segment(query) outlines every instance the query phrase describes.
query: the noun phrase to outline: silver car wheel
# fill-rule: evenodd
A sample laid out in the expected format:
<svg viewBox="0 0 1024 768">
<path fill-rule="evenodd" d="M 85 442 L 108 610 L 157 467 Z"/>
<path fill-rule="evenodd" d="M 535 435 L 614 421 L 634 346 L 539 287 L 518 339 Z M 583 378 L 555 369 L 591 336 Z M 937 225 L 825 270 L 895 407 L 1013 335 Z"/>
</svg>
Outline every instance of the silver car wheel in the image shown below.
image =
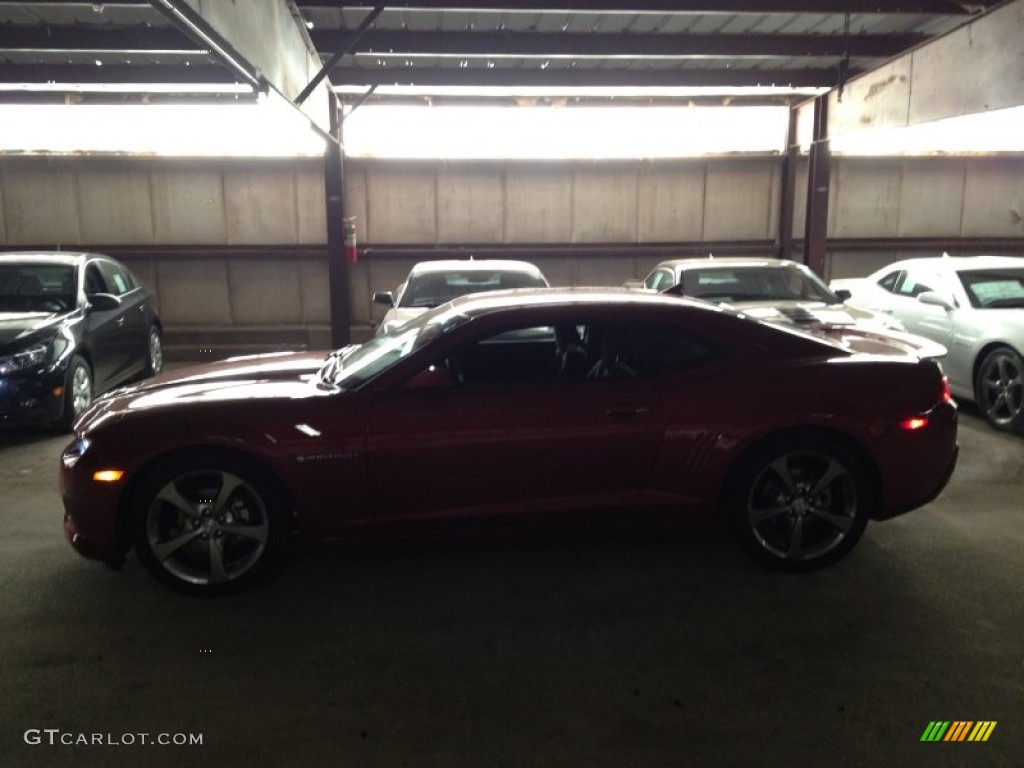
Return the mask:
<svg viewBox="0 0 1024 768">
<path fill-rule="evenodd" d="M 852 471 L 839 459 L 827 453 L 812 451 L 794 451 L 781 454 L 766 464 L 755 474 L 746 497 L 746 523 L 756 545 L 772 559 L 797 566 L 814 562 L 839 547 L 857 527 L 860 498 L 857 481 Z"/>
<path fill-rule="evenodd" d="M 1004 347 L 990 352 L 983 361 L 979 370 L 977 385 L 977 402 L 986 419 L 996 428 L 1006 430 L 1016 429 L 1024 425 L 1024 362 L 1012 349 Z"/>
<path fill-rule="evenodd" d="M 92 385 L 90 371 L 84 363 L 76 362 L 71 377 L 71 403 L 74 416 L 80 415 L 92 403 Z"/>
<path fill-rule="evenodd" d="M 149 362 L 148 360 L 149 372 L 152 375 L 158 375 L 162 370 L 163 365 L 162 342 L 159 331 L 155 327 L 150 329 L 148 343 Z"/>
<path fill-rule="evenodd" d="M 145 543 L 155 563 L 175 580 L 191 585 L 216 587 L 239 579 L 256 566 L 264 555 L 270 534 L 270 520 L 266 503 L 258 490 L 239 476 L 224 470 L 202 470 L 183 473 L 163 485 L 151 500 L 145 514 Z"/>
</svg>

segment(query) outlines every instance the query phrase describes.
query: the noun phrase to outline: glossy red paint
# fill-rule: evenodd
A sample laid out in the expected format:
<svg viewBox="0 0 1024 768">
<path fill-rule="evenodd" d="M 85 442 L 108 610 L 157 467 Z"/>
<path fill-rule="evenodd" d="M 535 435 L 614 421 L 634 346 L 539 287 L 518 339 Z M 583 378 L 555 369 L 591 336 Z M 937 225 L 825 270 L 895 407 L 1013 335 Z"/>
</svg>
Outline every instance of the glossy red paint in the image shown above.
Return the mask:
<svg viewBox="0 0 1024 768">
<path fill-rule="evenodd" d="M 345 387 L 318 373 L 325 355 L 313 353 L 260 357 L 201 366 L 159 377 L 103 398 L 81 419 L 62 462 L 61 483 L 69 537 L 82 554 L 117 564 L 129 548 L 134 496 L 149 473 L 176 457 L 230 456 L 243 461 L 282 493 L 303 536 L 313 539 L 361 534 L 429 520 L 512 519 L 571 513 L 585 519 L 601 511 L 642 505 L 670 510 L 682 519 L 715 519 L 733 479 L 758 450 L 780 440 L 836 445 L 862 469 L 858 500 L 879 520 L 907 511 L 940 493 L 956 461 L 956 405 L 942 397 L 941 373 L 934 362 L 903 354 L 863 355 L 826 340 L 770 326 L 726 310 L 677 298 L 616 291 L 557 291 L 504 293 L 462 298 L 426 317 L 457 319 L 374 375 Z M 514 372 L 529 350 L 555 354 L 555 341 L 541 333 L 527 344 L 500 335 L 510 329 L 542 330 L 557 327 L 603 329 L 607 338 L 619 327 L 662 329 L 701 341 L 701 354 L 683 365 L 670 362 L 669 341 L 648 359 L 661 361 L 631 375 L 478 381 L 464 371 L 456 386 L 435 370 L 456 360 L 465 368 L 487 343 L 495 346 L 488 366 Z M 125 472 L 117 483 L 94 483 L 94 471 L 112 468 Z M 899 424 L 914 417 L 928 420 L 922 428 L 907 432 Z"/>
</svg>

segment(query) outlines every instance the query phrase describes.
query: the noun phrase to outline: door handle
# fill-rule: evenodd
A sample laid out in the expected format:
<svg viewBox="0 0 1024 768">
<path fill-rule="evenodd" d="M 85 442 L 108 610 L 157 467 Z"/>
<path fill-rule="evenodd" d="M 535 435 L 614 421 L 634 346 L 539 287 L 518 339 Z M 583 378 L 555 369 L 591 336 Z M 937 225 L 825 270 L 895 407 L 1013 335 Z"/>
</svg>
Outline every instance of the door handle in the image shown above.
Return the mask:
<svg viewBox="0 0 1024 768">
<path fill-rule="evenodd" d="M 605 412 L 608 417 L 624 419 L 629 418 L 635 418 L 646 414 L 650 412 L 649 408 L 645 406 L 623 405 L 616 405 L 608 408 Z"/>
</svg>

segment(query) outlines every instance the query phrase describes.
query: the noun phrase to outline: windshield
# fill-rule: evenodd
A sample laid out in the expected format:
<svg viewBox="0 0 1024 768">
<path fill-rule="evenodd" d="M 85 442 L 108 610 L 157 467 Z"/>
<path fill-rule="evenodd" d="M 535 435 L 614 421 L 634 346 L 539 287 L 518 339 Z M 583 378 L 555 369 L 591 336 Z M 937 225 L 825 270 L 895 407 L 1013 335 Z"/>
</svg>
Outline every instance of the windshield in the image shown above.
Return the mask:
<svg viewBox="0 0 1024 768">
<path fill-rule="evenodd" d="M 974 270 L 962 271 L 958 273 L 972 306 L 980 309 L 1003 308 L 1024 308 L 1024 268 L 1020 269 L 1008 269 Z"/>
<path fill-rule="evenodd" d="M 505 270 L 456 270 L 441 272 L 428 272 L 411 275 L 399 301 L 399 307 L 432 308 L 465 294 L 490 291 L 524 288 L 540 288 L 547 287 L 547 283 L 541 275 L 526 272 Z"/>
<path fill-rule="evenodd" d="M 77 289 L 74 266 L 57 264 L 23 263 L 0 263 L 0 312 L 40 312 L 53 313 L 69 311 L 76 306 L 76 295 Z"/>
<path fill-rule="evenodd" d="M 330 355 L 319 372 L 320 379 L 346 390 L 355 389 L 387 370 L 404 358 L 422 348 L 470 319 L 451 306 L 444 306 L 423 314 L 388 334 L 377 336 L 362 345 L 347 347 Z"/>
<path fill-rule="evenodd" d="M 683 295 L 724 303 L 752 301 L 812 301 L 832 304 L 841 302 L 820 279 L 811 272 L 795 265 L 767 266 L 731 267 L 720 266 L 685 270 L 681 276 Z"/>
</svg>

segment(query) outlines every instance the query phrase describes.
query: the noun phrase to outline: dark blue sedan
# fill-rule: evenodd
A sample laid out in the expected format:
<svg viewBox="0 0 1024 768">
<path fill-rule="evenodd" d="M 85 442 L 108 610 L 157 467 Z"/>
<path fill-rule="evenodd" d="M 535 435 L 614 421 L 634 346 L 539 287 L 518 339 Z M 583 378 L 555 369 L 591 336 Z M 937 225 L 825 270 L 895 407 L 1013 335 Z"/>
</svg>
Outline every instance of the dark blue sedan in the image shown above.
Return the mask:
<svg viewBox="0 0 1024 768">
<path fill-rule="evenodd" d="M 0 252 L 0 426 L 35 424 L 53 425 L 66 430 L 98 394 L 137 378 L 158 373 L 162 367 L 161 327 L 153 295 L 143 287 L 124 265 L 107 256 L 91 253 L 37 252 Z"/>
</svg>

